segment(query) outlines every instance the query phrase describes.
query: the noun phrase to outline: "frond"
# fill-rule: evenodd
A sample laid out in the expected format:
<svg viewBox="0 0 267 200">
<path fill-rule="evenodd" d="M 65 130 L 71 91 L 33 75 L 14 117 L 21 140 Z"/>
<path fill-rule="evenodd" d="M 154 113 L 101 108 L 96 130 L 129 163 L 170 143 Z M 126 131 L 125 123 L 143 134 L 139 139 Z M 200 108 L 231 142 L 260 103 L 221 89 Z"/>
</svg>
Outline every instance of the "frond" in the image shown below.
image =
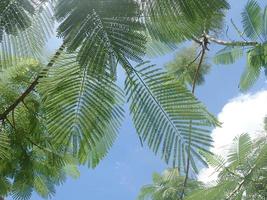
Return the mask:
<svg viewBox="0 0 267 200">
<path fill-rule="evenodd" d="M 0 176 L 0 186 L 1 184 L 0 191 L 0 195 L 2 196 L 4 196 L 10 191 L 11 185 L 10 179 L 9 181 L 7 177 Z"/>
<path fill-rule="evenodd" d="M 8 136 L 4 130 L 1 130 L 0 133 L 0 159 L 9 159 L 10 157 L 10 150 L 11 146 L 10 144 L 10 140 Z M 2 123 L 1 121 L 0 123 Z"/>
<path fill-rule="evenodd" d="M 174 10 L 177 12 L 181 13 L 190 20 L 194 20 L 198 17 L 205 18 L 212 15 L 211 13 L 215 10 L 217 11 L 223 9 L 227 9 L 229 8 L 229 4 L 224 0 L 209 0 L 201 2 L 196 0 L 189 0 L 191 1 L 185 0 L 164 0 L 144 0 L 143 3 L 145 2 L 146 6 L 145 8 L 149 10 L 153 14 L 157 14 L 158 8 L 162 11 L 169 11 Z"/>
<path fill-rule="evenodd" d="M 106 134 L 96 143 L 94 148 L 90 149 L 84 149 L 84 152 L 80 153 L 79 158 L 80 156 L 80 163 L 85 164 L 87 163 L 88 167 L 91 168 L 96 168 L 100 162 L 108 153 L 110 149 L 113 145 L 117 136 L 116 132 L 112 131 L 114 132 L 109 131 L 108 134 Z"/>
<path fill-rule="evenodd" d="M 142 140 L 145 141 L 155 154 L 160 154 L 162 158 L 168 163 L 171 159 L 173 166 L 177 166 L 181 173 L 182 169 L 186 165 L 185 160 L 189 146 L 189 135 L 192 134 L 192 142 L 190 150 L 194 159 L 191 160 L 191 166 L 195 166 L 197 160 L 205 162 L 199 154 L 199 150 L 202 149 L 207 151 L 211 144 L 212 140 L 209 134 L 209 128 L 219 124 L 211 114 L 207 112 L 204 106 L 182 85 L 178 82 L 175 81 L 159 69 L 154 66 L 146 63 L 138 65 L 134 68 L 128 63 L 122 60 L 122 64 L 127 72 L 128 76 L 125 85 L 126 94 L 127 94 L 130 105 L 131 114 L 138 133 Z"/>
<path fill-rule="evenodd" d="M 202 155 L 205 159 L 209 166 L 214 167 L 216 171 L 220 171 L 222 169 L 226 166 L 227 162 L 223 157 L 219 155 L 215 155 L 208 152 L 209 153 L 205 152 L 201 152 Z"/>
<path fill-rule="evenodd" d="M 263 33 L 262 34 L 266 42 L 267 40 L 267 7 L 266 5 L 263 13 L 263 21 L 262 19 L 263 25 L 262 24 L 263 29 L 262 27 Z"/>
<path fill-rule="evenodd" d="M 30 26 L 31 24 L 31 16 L 34 12 L 35 11 L 34 6 L 33 6 L 31 1 L 27 0 L 23 1 L 13 0 L 2 0 L 0 4 L 0 10 L 1 12 L 0 17 L 1 21 L 0 32 L 0 42 L 2 41 L 2 37 L 4 33 L 11 34 L 17 34 L 19 30 L 24 30 Z"/>
<path fill-rule="evenodd" d="M 242 13 L 242 22 L 244 30 L 244 32 L 248 38 L 252 39 L 253 40 L 261 39 L 262 25 L 262 16 L 261 9 L 259 5 L 256 0 L 249 0 L 245 7 L 245 8 Z"/>
<path fill-rule="evenodd" d="M 106 1 L 100 0 L 96 1 L 92 0 L 88 1 L 84 0 L 62 0 L 58 2 L 56 14 L 57 19 L 61 21 L 64 20 L 60 25 L 58 29 L 58 33 L 68 44 L 68 50 L 71 52 L 78 51 L 78 60 L 81 66 L 87 66 L 92 73 L 101 74 L 108 71 L 108 72 L 112 77 L 116 77 L 117 57 L 118 54 L 122 54 L 129 59 L 134 61 L 141 62 L 145 51 L 146 38 L 140 31 L 142 29 L 142 24 L 137 21 L 138 13 L 138 4 L 132 0 L 120 0 Z"/>
<path fill-rule="evenodd" d="M 108 76 L 104 77 L 103 74 L 101 77 L 91 73 L 88 67 L 81 67 L 76 61 L 76 54 L 65 55 L 59 59 L 54 68 L 50 70 L 47 78 L 43 78 L 39 89 L 45 97 L 44 107 L 46 112 L 48 131 L 52 138 L 53 142 L 78 156 L 81 164 L 85 164 L 85 162 L 89 162 L 89 166 L 95 167 L 97 163 L 101 160 L 113 143 L 115 139 L 123 117 L 123 93 L 112 81 Z"/>
<path fill-rule="evenodd" d="M 45 45 L 48 39 L 53 32 L 54 24 L 52 7 L 47 5 L 43 7 L 37 12 L 31 16 L 29 18 L 31 22 L 30 26 L 25 29 L 21 30 L 15 34 L 10 34 L 6 32 L 2 33 L 2 39 L 0 43 L 0 67 L 3 68 L 14 65 L 18 64 L 21 60 L 21 58 L 25 59 L 26 58 L 31 58 L 40 59 L 44 58 L 43 51 Z"/>
<path fill-rule="evenodd" d="M 200 190 L 196 192 L 194 192 L 186 198 L 184 199 L 187 200 L 199 200 L 199 197 L 206 200 L 221 200 L 226 199 L 227 195 L 238 183 L 237 181 L 226 181 L 213 187 L 207 188 L 204 190 Z"/>
<path fill-rule="evenodd" d="M 55 192 L 55 186 L 61 184 L 65 179 L 66 173 L 63 166 L 75 163 L 68 152 L 64 155 L 56 149 L 50 137 L 47 133 L 46 124 L 44 117 L 44 111 L 41 105 L 41 95 L 36 91 L 34 91 L 26 97 L 23 102 L 16 107 L 10 115 L 1 122 L 0 147 L 0 156 L 5 149 L 10 156 L 7 158 L 0 158 L 0 182 L 1 184 L 0 195 L 5 196 L 9 195 L 18 200 L 29 200 L 33 191 L 46 198 L 51 197 Z M 10 104 L 10 102 L 14 102 L 28 86 L 29 82 L 36 77 L 41 67 L 39 63 L 31 59 L 25 59 L 22 63 L 22 60 L 19 65 L 6 68 L 0 75 L 0 88 L 1 92 L 0 105 L 1 114 Z M 4 145 L 10 148 L 3 149 Z M 4 177 L 10 181 L 5 181 Z"/>
<path fill-rule="evenodd" d="M 13 189 L 12 194 L 12 198 L 15 200 L 29 200 L 32 194 L 33 190 L 30 184 L 31 183 L 26 182 L 25 179 L 27 180 L 25 176 L 24 179 L 24 183 L 23 180 L 17 181 L 19 180 L 15 180 L 13 184 L 12 191 Z"/>
<path fill-rule="evenodd" d="M 156 200 L 175 200 L 180 199 L 181 193 L 183 189 L 184 176 L 179 176 L 177 168 L 172 168 L 165 170 L 162 174 L 154 173 L 153 176 L 153 183 L 142 187 L 138 197 L 138 200 L 149 200 L 147 199 Z M 186 190 L 186 196 L 194 191 L 198 190 L 202 188 L 202 184 L 198 181 L 189 179 L 188 184 Z"/>
<path fill-rule="evenodd" d="M 213 60 L 215 63 L 216 64 L 231 64 L 235 63 L 237 59 L 240 59 L 243 55 L 243 49 L 242 47 L 238 47 L 228 46 L 224 48 L 217 52 L 213 59 Z"/>
<path fill-rule="evenodd" d="M 177 48 L 178 44 L 184 41 L 193 39 L 201 37 L 204 31 L 209 32 L 215 32 L 223 26 L 223 17 L 224 15 L 223 10 L 228 8 L 228 4 L 224 0 L 220 1 L 209 0 L 204 2 L 197 1 L 171 0 L 155 0 L 144 0 L 142 4 L 143 4 L 144 19 L 143 20 L 146 26 L 147 33 L 150 40 L 162 43 L 161 46 L 165 46 L 163 50 L 169 49 L 173 49 Z M 159 49 L 156 49 L 152 52 L 160 54 L 165 53 Z M 206 10 L 202 13 L 201 9 Z"/>
<path fill-rule="evenodd" d="M 252 142 L 250 138 L 249 134 L 243 134 L 233 140 L 235 141 L 234 142 L 228 154 L 228 158 L 227 161 L 229 165 L 230 168 L 234 168 L 234 169 L 238 166 L 243 164 L 248 160 L 246 160 L 251 153 L 252 151 Z"/>
<path fill-rule="evenodd" d="M 249 51 L 248 50 L 247 57 L 247 65 L 243 74 L 242 74 L 239 86 L 242 91 L 245 91 L 249 89 L 258 79 L 260 75 L 261 69 L 261 67 L 266 65 L 265 60 L 265 51 L 266 45 L 259 45 L 257 46 Z"/>
<path fill-rule="evenodd" d="M 263 138 L 259 138 L 257 142 L 255 144 L 257 145 L 253 148 L 258 148 L 259 150 L 259 151 L 255 153 L 258 153 L 256 160 L 254 157 L 255 161 L 255 168 L 258 169 L 266 169 L 267 165 L 267 141 L 266 136 L 261 137 Z"/>
<path fill-rule="evenodd" d="M 37 173 L 34 178 L 34 182 L 33 183 L 35 189 L 36 187 L 36 191 L 41 197 L 46 198 L 50 197 L 48 196 L 54 193 L 53 189 L 52 192 L 50 187 L 49 189 L 49 183 L 47 183 L 45 179 L 43 179 L 45 178 L 39 175 Z"/>
</svg>

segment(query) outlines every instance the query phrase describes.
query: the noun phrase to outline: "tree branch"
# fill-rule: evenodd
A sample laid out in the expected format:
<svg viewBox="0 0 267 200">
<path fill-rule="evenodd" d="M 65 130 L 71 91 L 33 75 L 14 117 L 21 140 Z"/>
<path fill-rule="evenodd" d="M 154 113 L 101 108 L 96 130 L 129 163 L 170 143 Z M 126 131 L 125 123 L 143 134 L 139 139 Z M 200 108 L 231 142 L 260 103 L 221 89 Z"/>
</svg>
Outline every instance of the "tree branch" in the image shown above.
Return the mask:
<svg viewBox="0 0 267 200">
<path fill-rule="evenodd" d="M 16 109 L 16 108 L 19 104 L 24 102 L 24 100 L 34 89 L 38 84 L 40 79 L 44 77 L 46 75 L 48 68 L 52 67 L 65 48 L 65 43 L 63 43 L 54 55 L 50 61 L 47 65 L 44 71 L 44 74 L 39 74 L 34 80 L 22 94 L 1 114 L 0 115 L 0 121 L 7 119 L 7 117 L 12 111 Z"/>
<path fill-rule="evenodd" d="M 205 56 L 206 50 L 208 50 L 207 46 L 209 42 L 207 38 L 204 35 L 203 41 L 201 45 L 202 45 L 201 55 L 199 63 L 197 68 L 195 74 L 193 81 L 192 90 L 192 94 L 196 93 L 195 92 L 196 84 L 199 73 L 201 67 Z M 191 134 L 192 124 L 192 120 L 190 120 L 189 129 L 190 134 L 189 137 L 188 153 L 187 160 L 186 170 L 185 175 L 185 179 L 183 184 L 183 188 L 180 199 L 183 199 L 185 194 L 185 188 L 186 188 L 189 176 L 190 163 L 191 153 Z"/>
<path fill-rule="evenodd" d="M 205 37 L 210 41 L 220 45 L 229 46 L 255 46 L 259 44 L 258 42 L 252 41 L 226 41 L 218 39 L 206 34 Z"/>
</svg>

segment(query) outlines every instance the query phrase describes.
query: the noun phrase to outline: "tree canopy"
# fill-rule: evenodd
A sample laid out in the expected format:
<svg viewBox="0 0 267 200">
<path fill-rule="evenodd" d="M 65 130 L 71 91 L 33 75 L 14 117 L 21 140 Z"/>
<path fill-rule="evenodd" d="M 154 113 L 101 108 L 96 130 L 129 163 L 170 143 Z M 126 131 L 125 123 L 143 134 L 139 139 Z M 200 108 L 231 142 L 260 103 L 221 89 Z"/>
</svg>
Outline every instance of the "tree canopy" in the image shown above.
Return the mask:
<svg viewBox="0 0 267 200">
<path fill-rule="evenodd" d="M 155 175 L 154 185 L 144 189 L 143 200 L 147 194 L 154 199 L 168 199 L 178 193 L 178 199 L 195 198 L 187 195 L 196 189 L 202 189 L 202 184 L 192 178 L 203 167 L 210 165 L 216 157 L 209 156 L 213 140 L 210 134 L 211 130 L 221 124 L 194 95 L 196 86 L 204 82 L 204 78 L 211 65 L 207 60 L 210 42 L 224 46 L 214 57 L 214 64 L 228 64 L 233 63 L 242 56 L 247 56 L 247 66 L 240 82 L 241 91 L 247 91 L 258 78 L 262 69 L 267 68 L 267 5 L 263 10 L 255 0 L 249 0 L 241 14 L 243 31 L 234 26 L 242 41 L 225 41 L 217 38 L 223 30 L 225 15 L 230 6 L 225 0 L 70 0 L 1 0 L 0 5 L 0 132 L 0 196 L 12 195 L 14 199 L 28 200 L 34 190 L 46 199 L 54 194 L 56 186 L 63 183 L 67 175 L 78 177 L 77 166 L 84 165 L 94 169 L 107 154 L 115 141 L 124 118 L 124 104 L 128 104 L 135 129 L 142 144 L 147 145 L 153 152 L 178 171 L 167 183 L 165 175 Z M 264 168 L 266 149 L 262 138 L 257 142 L 259 149 L 252 148 L 253 141 L 245 134 L 236 139 L 241 149 L 233 149 L 227 162 L 240 177 L 230 177 L 222 174 L 216 187 L 207 188 L 207 199 L 220 186 L 233 189 L 232 193 L 224 192 L 228 199 L 246 193 L 247 197 L 259 198 L 266 197 L 265 191 L 266 187 L 253 182 L 249 188 L 243 190 L 249 176 L 261 177 L 256 169 Z M 147 55 L 158 56 L 177 49 L 183 42 L 193 42 L 193 48 L 181 50 L 174 61 L 167 65 L 167 70 L 147 60 Z M 55 29 L 62 44 L 51 57 L 45 54 L 45 44 Z M 119 65 L 126 76 L 123 87 L 117 83 Z M 244 167 L 240 161 L 250 159 L 252 165 L 240 171 L 239 167 Z M 259 194 L 249 193 L 259 187 Z M 158 194 L 157 187 L 164 184 L 163 188 Z M 223 172 L 229 168 L 221 166 Z M 175 187 L 174 191 L 168 192 L 171 187 Z"/>
</svg>

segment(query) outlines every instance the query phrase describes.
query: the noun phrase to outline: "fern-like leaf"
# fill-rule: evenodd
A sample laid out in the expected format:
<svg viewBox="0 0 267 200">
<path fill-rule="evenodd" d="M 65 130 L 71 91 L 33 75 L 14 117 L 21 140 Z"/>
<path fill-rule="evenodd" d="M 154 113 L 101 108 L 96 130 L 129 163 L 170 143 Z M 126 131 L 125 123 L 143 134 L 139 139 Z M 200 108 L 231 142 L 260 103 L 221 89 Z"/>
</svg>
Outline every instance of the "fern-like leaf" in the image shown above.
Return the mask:
<svg viewBox="0 0 267 200">
<path fill-rule="evenodd" d="M 1 130 L 3 131 L 0 131 L 0 159 L 9 159 L 10 157 L 10 151 L 9 151 L 11 147 L 10 144 L 10 140 L 8 136 L 5 132 L 6 131 Z"/>
<path fill-rule="evenodd" d="M 142 140 L 147 142 L 152 151 L 160 155 L 167 163 L 171 160 L 174 166 L 178 166 L 179 172 L 186 166 L 185 159 L 187 155 L 189 144 L 189 135 L 192 135 L 191 153 L 194 159 L 191 159 L 191 166 L 195 166 L 196 159 L 205 163 L 198 151 L 202 149 L 207 151 L 210 145 L 212 140 L 209 134 L 209 128 L 213 126 L 217 125 L 217 121 L 211 114 L 207 112 L 204 106 L 180 83 L 176 82 L 165 73 L 153 65 L 142 64 L 135 67 L 136 68 L 131 67 L 129 63 L 123 62 L 124 67 L 128 72 L 128 76 L 125 87 L 127 96 L 130 103 L 130 108 L 133 120 L 138 133 Z"/>
<path fill-rule="evenodd" d="M 58 3 L 56 15 L 57 19 L 61 21 L 64 20 L 60 25 L 58 29 L 59 36 L 62 36 L 68 44 L 68 50 L 72 52 L 78 50 L 78 59 L 81 66 L 89 66 L 89 70 L 94 73 L 102 74 L 107 72 L 107 70 L 112 77 L 116 77 L 117 57 L 118 54 L 122 54 L 129 59 L 135 61 L 140 62 L 145 51 L 146 37 L 139 31 L 142 30 L 142 25 L 137 21 L 138 13 L 138 6 L 136 2 L 132 0 L 115 0 L 109 1 L 97 0 L 99 1 L 91 0 L 60 0 Z"/>
<path fill-rule="evenodd" d="M 235 141 L 234 142 L 229 152 L 227 161 L 229 165 L 230 168 L 235 168 L 239 165 L 245 164 L 243 163 L 246 162 L 246 158 L 248 157 L 252 150 L 252 144 L 250 136 L 247 134 L 243 134 L 233 140 Z"/>
<path fill-rule="evenodd" d="M 223 0 L 216 1 L 212 0 L 208 0 L 204 2 L 197 1 L 193 0 L 188 1 L 180 0 L 145 0 L 140 2 L 142 2 L 144 15 L 144 21 L 146 25 L 147 33 L 152 43 L 159 42 L 161 43 L 161 49 L 151 50 L 155 53 L 161 54 L 165 52 L 161 50 L 172 49 L 177 48 L 178 44 L 186 40 L 191 40 L 196 38 L 201 37 L 204 31 L 215 32 L 222 27 L 222 23 L 224 14 L 223 10 L 228 8 L 228 4 Z M 204 12 L 201 11 L 203 8 Z M 202 25 L 205 24 L 205 27 Z"/>
<path fill-rule="evenodd" d="M 79 157 L 82 164 L 89 160 L 89 165 L 94 167 L 105 154 L 112 145 L 116 136 L 118 129 L 123 118 L 123 111 L 122 107 L 123 101 L 123 95 L 120 89 L 107 77 L 99 77 L 93 74 L 86 68 L 81 68 L 76 61 L 76 55 L 65 55 L 58 62 L 55 68 L 51 69 L 48 77 L 42 80 L 40 88 L 44 95 L 46 96 L 45 105 L 49 133 L 53 136 L 53 141 L 59 145 L 64 145 L 66 150 L 70 150 Z"/>
<path fill-rule="evenodd" d="M 246 68 L 241 77 L 240 83 L 239 86 L 242 91 L 245 91 L 249 89 L 258 79 L 260 75 L 261 69 L 261 67 L 265 65 L 265 51 L 266 45 L 259 45 L 257 46 L 249 51 L 248 50 L 247 60 L 247 64 Z"/>
<path fill-rule="evenodd" d="M 216 64 L 231 64 L 235 63 L 235 61 L 243 56 L 243 51 L 242 47 L 236 47 L 228 46 L 224 48 L 217 52 L 213 59 Z"/>
<path fill-rule="evenodd" d="M 21 60 L 21 58 L 25 59 L 26 58 L 30 58 L 41 59 L 45 56 L 42 55 L 46 42 L 50 36 L 53 32 L 54 23 L 53 16 L 53 7 L 48 5 L 44 5 L 46 6 L 41 7 L 38 11 L 30 17 L 31 22 L 30 26 L 25 29 L 21 30 L 15 34 L 10 34 L 6 32 L 2 33 L 2 39 L 0 43 L 0 61 L 1 67 L 7 68 L 6 67 L 18 64 Z"/>
<path fill-rule="evenodd" d="M 247 37 L 253 40 L 261 39 L 262 25 L 262 16 L 261 9 L 257 1 L 253 0 L 249 0 L 245 7 L 245 8 L 242 13 L 242 20 L 244 31 Z"/>
</svg>

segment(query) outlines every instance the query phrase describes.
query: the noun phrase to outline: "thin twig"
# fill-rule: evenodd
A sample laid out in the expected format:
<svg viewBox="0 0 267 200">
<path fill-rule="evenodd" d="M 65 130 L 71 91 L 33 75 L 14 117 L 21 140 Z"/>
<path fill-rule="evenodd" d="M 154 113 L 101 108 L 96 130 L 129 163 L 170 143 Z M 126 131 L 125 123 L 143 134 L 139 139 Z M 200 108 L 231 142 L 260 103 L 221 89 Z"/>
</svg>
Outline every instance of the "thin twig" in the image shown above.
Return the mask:
<svg viewBox="0 0 267 200">
<path fill-rule="evenodd" d="M 189 127 L 189 133 L 190 131 L 189 140 L 188 150 L 187 163 L 186 168 L 185 177 L 183 185 L 182 193 L 180 198 L 183 199 L 184 197 L 185 192 L 185 188 L 186 188 L 189 176 L 190 163 L 191 153 L 191 138 L 192 120 L 190 120 Z M 192 90 L 192 94 L 196 93 L 195 92 L 196 84 L 199 73 L 204 59 L 207 48 L 208 43 L 209 43 L 207 38 L 204 36 L 203 42 L 202 45 L 201 55 L 199 63 L 197 68 L 195 74 L 193 81 Z"/>
<path fill-rule="evenodd" d="M 188 68 L 194 63 L 195 63 L 195 62 L 200 56 L 202 52 L 203 51 L 200 51 L 194 60 L 187 65 L 187 69 Z"/>
<path fill-rule="evenodd" d="M 23 99 L 22 103 L 29 112 L 30 110 L 26 104 L 24 100 Z"/>
<path fill-rule="evenodd" d="M 209 42 L 207 37 L 206 39 L 205 35 L 203 41 L 202 45 L 202 49 L 200 53 L 201 55 L 199 63 L 195 73 L 194 80 L 193 78 L 192 94 L 196 93 L 195 92 L 195 90 L 197 79 L 199 75 L 200 70 L 205 56 L 206 50 L 208 50 L 208 46 Z"/>
<path fill-rule="evenodd" d="M 249 42 L 245 39 L 247 38 L 244 38 L 243 34 L 238 28 L 234 22 L 232 18 L 231 21 L 231 22 L 233 26 L 241 38 L 246 42 Z"/>
</svg>

